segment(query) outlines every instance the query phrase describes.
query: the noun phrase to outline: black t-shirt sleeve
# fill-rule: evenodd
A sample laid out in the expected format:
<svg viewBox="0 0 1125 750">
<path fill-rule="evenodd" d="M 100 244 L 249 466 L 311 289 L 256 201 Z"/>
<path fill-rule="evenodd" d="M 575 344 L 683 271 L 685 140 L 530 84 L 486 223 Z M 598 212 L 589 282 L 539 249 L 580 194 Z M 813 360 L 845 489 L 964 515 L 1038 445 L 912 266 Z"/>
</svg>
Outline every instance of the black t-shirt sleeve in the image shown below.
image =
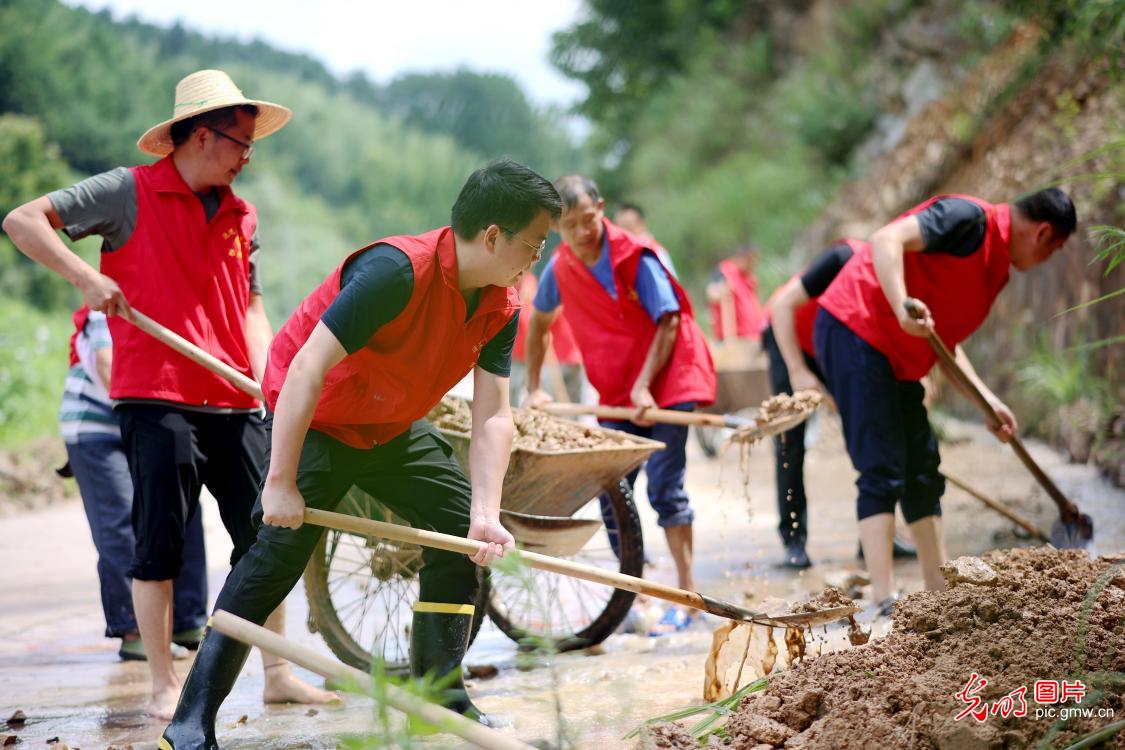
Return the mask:
<svg viewBox="0 0 1125 750">
<path fill-rule="evenodd" d="M 967 257 L 977 251 L 983 243 L 986 230 L 986 219 L 984 210 L 973 202 L 959 198 L 942 198 L 916 215 L 920 226 L 924 245 L 924 252 L 949 254 L 960 257 Z"/>
<path fill-rule="evenodd" d="M 854 253 L 850 245 L 842 242 L 829 248 L 816 257 L 802 273 L 800 277 L 800 281 L 807 295 L 811 298 L 816 298 L 823 294 Z"/>
<path fill-rule="evenodd" d="M 511 357 L 518 330 L 519 312 L 517 311 L 503 328 L 486 343 L 481 352 L 477 365 L 492 374 L 502 377 L 510 377 L 511 369 Z"/>
<path fill-rule="evenodd" d="M 379 244 L 367 250 L 347 263 L 342 271 L 340 292 L 320 318 L 350 355 L 364 347 L 378 329 L 398 316 L 405 308 L 413 292 L 414 276 L 409 258 L 399 249 L 387 244 Z"/>
</svg>

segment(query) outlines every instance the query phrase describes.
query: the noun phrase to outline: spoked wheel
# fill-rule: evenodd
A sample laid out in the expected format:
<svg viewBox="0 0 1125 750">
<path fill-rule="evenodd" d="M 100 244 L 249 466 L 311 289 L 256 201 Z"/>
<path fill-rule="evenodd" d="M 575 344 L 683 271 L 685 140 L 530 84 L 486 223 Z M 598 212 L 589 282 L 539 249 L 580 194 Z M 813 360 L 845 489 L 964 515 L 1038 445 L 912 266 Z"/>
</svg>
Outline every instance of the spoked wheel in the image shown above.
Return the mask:
<svg viewBox="0 0 1125 750">
<path fill-rule="evenodd" d="M 517 577 L 494 574 L 488 608 L 488 615 L 506 635 L 521 644 L 546 643 L 561 651 L 583 648 L 604 641 L 625 618 L 635 598 L 634 593 L 587 581 L 540 570 L 526 569 Z M 567 559 L 635 576 L 641 576 L 644 559 L 643 541 L 639 517 L 627 484 L 623 481 L 608 491 L 609 501 L 607 511 L 603 517 L 600 501 L 595 498 L 575 514 L 575 518 L 604 518 L 605 524 L 577 554 Z"/>
<path fill-rule="evenodd" d="M 310 630 L 318 631 L 332 652 L 345 663 L 365 671 L 371 668 L 374 655 L 381 658 L 388 673 L 405 673 L 409 671 L 409 648 L 414 604 L 419 596 L 418 576 L 423 564 L 421 547 L 382 539 L 325 529 L 303 574 L 308 601 Z M 337 511 L 360 517 L 407 525 L 405 521 L 356 486 L 339 503 Z M 487 572 L 481 567 L 478 571 L 480 585 L 470 639 L 474 639 L 483 619 L 489 590 Z"/>
</svg>

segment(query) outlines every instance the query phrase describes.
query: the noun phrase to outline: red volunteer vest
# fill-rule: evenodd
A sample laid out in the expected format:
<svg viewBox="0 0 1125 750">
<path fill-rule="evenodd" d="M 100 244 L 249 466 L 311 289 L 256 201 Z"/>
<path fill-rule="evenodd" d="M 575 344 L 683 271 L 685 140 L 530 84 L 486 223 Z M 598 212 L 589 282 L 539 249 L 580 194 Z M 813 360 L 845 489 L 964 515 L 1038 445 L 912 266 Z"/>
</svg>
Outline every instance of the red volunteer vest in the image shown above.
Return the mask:
<svg viewBox="0 0 1125 750">
<path fill-rule="evenodd" d="M 820 308 L 818 296 L 811 298 L 797 307 L 794 311 L 794 318 L 795 330 L 800 348 L 811 357 L 815 357 L 815 353 L 813 341 L 813 332 L 816 316 Z M 850 247 L 854 255 L 865 249 L 870 250 L 869 243 L 857 240 L 843 238 L 835 241 L 829 246 L 832 247 L 842 242 Z M 770 324 L 772 301 L 777 292 L 776 290 L 767 302 L 765 310 L 765 321 L 763 329 Z M 804 271 L 794 276 L 790 280 L 797 279 Z"/>
<path fill-rule="evenodd" d="M 747 276 L 740 271 L 731 259 L 725 259 L 717 265 L 731 291 L 735 317 L 736 338 L 759 340 L 764 321 L 762 308 L 757 297 L 757 280 L 753 275 Z M 721 305 L 719 302 L 710 302 L 710 311 L 712 326 L 716 339 L 722 341 L 728 335 L 723 329 Z"/>
<path fill-rule="evenodd" d="M 79 363 L 80 359 L 76 349 L 76 345 L 77 339 L 83 330 L 89 316 L 91 310 L 85 305 L 83 305 L 73 313 L 72 319 L 75 329 L 71 335 L 69 341 L 69 366 L 72 367 Z"/>
<path fill-rule="evenodd" d="M 533 302 L 538 284 L 537 278 L 529 272 L 522 277 L 520 287 L 521 311 L 517 335 L 512 354 L 512 360 L 522 362 L 526 360 L 526 340 L 533 309 Z M 550 327 L 551 347 L 558 362 L 564 365 L 580 365 L 582 360 L 573 332 L 566 318 L 564 310 L 555 320 Z"/>
<path fill-rule="evenodd" d="M 984 208 L 986 224 L 984 240 L 977 251 L 965 258 L 941 253 L 907 252 L 903 258 L 907 294 L 925 302 L 932 312 L 939 336 L 951 350 L 980 326 L 1009 277 L 1011 216 L 1009 204 L 993 205 L 969 195 L 943 195 L 934 197 L 902 214 L 906 216 L 919 213 L 941 198 L 954 197 L 971 201 Z M 936 361 L 936 355 L 926 339 L 903 332 L 883 292 L 875 272 L 871 250 L 869 246 L 855 255 L 821 298 L 819 304 L 865 341 L 886 356 L 897 379 L 904 381 L 918 380 L 927 374 Z"/>
<path fill-rule="evenodd" d="M 458 273 L 454 236 L 449 226 L 418 236 L 400 236 L 378 240 L 402 250 L 409 258 L 415 275 L 412 295 L 400 315 L 376 331 L 365 347 L 347 357 L 328 372 L 311 427 L 355 448 L 367 449 L 390 440 L 407 430 L 413 421 L 421 418 L 474 366 L 484 345 L 519 312 L 519 298 L 516 289 L 492 286 L 482 289 L 478 308 L 467 322 L 465 302 L 458 289 Z M 262 387 L 267 405 L 274 409 L 291 362 L 338 293 L 345 260 L 295 311 L 272 342 Z"/>
<path fill-rule="evenodd" d="M 602 405 L 629 406 L 631 388 L 643 365 L 657 327 L 637 298 L 635 284 L 642 251 L 646 249 L 639 240 L 607 220 L 602 223 L 609 241 L 610 258 L 618 297 L 614 299 L 605 290 L 582 260 L 577 257 L 565 242 L 560 245 L 554 271 L 568 319 L 575 333 L 590 382 L 598 390 Z M 691 302 L 674 277 L 668 274 L 680 305 L 680 322 L 674 350 L 668 362 L 651 384 L 650 390 L 660 408 L 688 401 L 705 407 L 714 401 L 716 388 L 715 370 L 703 334 L 693 316 Z"/>
<path fill-rule="evenodd" d="M 253 379 L 245 337 L 246 314 L 249 300 L 249 242 L 256 224 L 255 208 L 223 187 L 218 213 L 207 223 L 201 202 L 180 176 L 170 156 L 151 165 L 132 167 L 137 197 L 137 224 L 130 239 L 119 250 L 101 253 L 101 271 L 118 283 L 131 306 Z M 254 409 L 258 402 L 229 383 L 116 316 L 111 316 L 109 325 L 114 346 L 110 395 L 112 399 L 133 398 L 160 399 L 182 404 Z"/>
</svg>

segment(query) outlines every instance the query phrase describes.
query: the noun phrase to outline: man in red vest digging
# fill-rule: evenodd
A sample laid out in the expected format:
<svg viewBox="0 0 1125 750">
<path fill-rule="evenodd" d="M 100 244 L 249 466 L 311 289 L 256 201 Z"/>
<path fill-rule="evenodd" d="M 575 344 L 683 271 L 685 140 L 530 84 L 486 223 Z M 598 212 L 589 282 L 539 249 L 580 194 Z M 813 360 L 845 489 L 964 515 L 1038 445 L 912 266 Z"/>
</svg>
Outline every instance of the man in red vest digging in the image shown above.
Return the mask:
<svg viewBox="0 0 1125 750">
<path fill-rule="evenodd" d="M 272 413 L 270 462 L 255 514 L 261 525 L 254 545 L 236 565 L 218 597 L 216 607 L 260 624 L 300 578 L 323 529 L 302 524 L 305 507 L 332 510 L 354 484 L 415 526 L 488 543 L 475 557 L 426 548 L 411 632 L 411 672 L 442 678 L 449 707 L 489 724 L 470 701 L 461 682 L 460 665 L 467 647 L 478 587 L 476 564 L 486 565 L 515 544 L 499 520 L 501 490 L 514 433 L 508 394 L 508 376 L 520 305 L 514 286 L 539 256 L 561 201 L 550 183 L 523 165 L 502 159 L 471 174 L 452 209 L 452 225 L 422 235 L 387 237 L 351 255 L 299 306 L 274 339 L 262 387 Z M 214 716 L 240 672 L 250 647 L 212 630 L 205 637 L 161 747 L 176 750 L 214 747 Z M 469 370 L 475 372 L 470 484 L 447 442 L 424 416 Z"/>
<path fill-rule="evenodd" d="M 540 373 L 552 323 L 563 308 L 575 334 L 589 378 L 603 405 L 636 407 L 632 422 L 604 421 L 607 426 L 662 441 L 668 447 L 653 454 L 645 465 L 650 503 L 657 512 L 676 567 L 679 587 L 692 591 L 693 515 L 684 486 L 687 427 L 651 424 L 644 420 L 644 410 L 655 407 L 688 410 L 714 402 L 716 384 L 715 371 L 703 335 L 693 318 L 690 299 L 645 242 L 604 219 L 604 202 L 593 180 L 577 175 L 561 177 L 555 184 L 565 207 L 556 227 L 564 240 L 542 273 L 527 341 L 529 407 L 550 402 L 550 396 L 540 388 Z M 693 616 L 678 608 L 669 608 L 653 634 L 683 629 Z M 629 474 L 630 487 L 640 470 Z"/>
<path fill-rule="evenodd" d="M 758 254 L 757 248 L 752 245 L 743 245 L 734 256 L 723 260 L 717 265 L 707 289 L 712 329 L 716 340 L 743 339 L 754 341 L 760 340 L 763 320 L 763 311 L 757 295 L 758 282 L 754 272 Z"/>
<path fill-rule="evenodd" d="M 292 113 L 281 105 L 247 99 L 223 71 L 203 70 L 183 78 L 176 87 L 173 117 L 149 129 L 137 143 L 142 151 L 162 158 L 154 164 L 105 172 L 14 209 L 4 222 L 4 230 L 24 253 L 60 274 L 79 289 L 87 306 L 108 314 L 114 349 L 109 396 L 114 402 L 134 488 L 133 505 L 134 554 L 130 568 L 136 617 L 154 685 L 149 713 L 170 719 L 180 687 L 170 656 L 172 583 L 182 568 L 185 529 L 196 513 L 203 485 L 214 495 L 233 544 L 232 565 L 254 541 L 251 512 L 263 472 L 266 433 L 256 400 L 126 322 L 131 305 L 247 376 L 261 378 L 272 333 L 265 311 L 257 275 L 258 235 L 255 207 L 233 194 L 230 186 L 249 161 L 255 142 L 281 129 Z M 266 702 L 323 702 L 335 696 L 296 680 L 285 660 L 264 654 Z M 103 237 L 99 273 L 66 247 L 55 233 L 61 228 L 72 240 L 94 234 Z M 279 607 L 268 625 L 283 633 L 283 612 Z"/>
<path fill-rule="evenodd" d="M 939 566 L 946 560 L 940 520 L 944 480 L 940 472 L 938 446 L 924 406 L 921 380 L 938 360 L 925 336 L 934 331 L 952 350 L 969 377 L 992 404 L 1003 423 L 988 425 L 999 440 L 1008 441 L 1018 428 L 1013 414 L 979 379 L 959 344 L 980 326 L 1009 277 L 1010 267 L 1023 272 L 1047 261 L 1076 229 L 1076 211 L 1068 195 L 1053 187 L 1009 204 L 990 204 L 972 196 L 942 195 L 916 206 L 872 235 L 870 248 L 859 249 L 820 298 L 813 339 L 824 382 L 839 407 L 847 448 L 859 476 L 857 505 L 861 542 L 872 583 L 876 614 L 889 614 L 894 601 L 892 550 L 895 502 L 899 502 L 912 532 L 927 589 L 944 588 Z M 909 296 L 918 302 L 925 314 L 921 322 L 911 317 L 904 304 Z"/>
</svg>

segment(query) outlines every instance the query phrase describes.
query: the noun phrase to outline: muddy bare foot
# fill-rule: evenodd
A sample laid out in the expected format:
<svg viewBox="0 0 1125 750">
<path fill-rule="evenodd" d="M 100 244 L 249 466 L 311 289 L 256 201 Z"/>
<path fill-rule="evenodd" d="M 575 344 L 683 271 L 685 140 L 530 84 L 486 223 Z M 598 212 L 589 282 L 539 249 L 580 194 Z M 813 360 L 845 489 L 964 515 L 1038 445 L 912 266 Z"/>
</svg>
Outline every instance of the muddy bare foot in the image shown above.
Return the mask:
<svg viewBox="0 0 1125 750">
<path fill-rule="evenodd" d="M 333 702 L 340 702 L 339 694 L 314 687 L 296 677 L 292 672 L 288 664 L 281 664 L 266 670 L 266 679 L 263 694 L 263 702 L 267 704 L 292 703 L 307 704 L 323 704 Z"/>
<path fill-rule="evenodd" d="M 175 712 L 180 691 L 180 685 L 173 685 L 160 690 L 154 690 L 152 698 L 146 707 L 146 711 L 150 717 L 160 720 L 171 720 Z"/>
</svg>

